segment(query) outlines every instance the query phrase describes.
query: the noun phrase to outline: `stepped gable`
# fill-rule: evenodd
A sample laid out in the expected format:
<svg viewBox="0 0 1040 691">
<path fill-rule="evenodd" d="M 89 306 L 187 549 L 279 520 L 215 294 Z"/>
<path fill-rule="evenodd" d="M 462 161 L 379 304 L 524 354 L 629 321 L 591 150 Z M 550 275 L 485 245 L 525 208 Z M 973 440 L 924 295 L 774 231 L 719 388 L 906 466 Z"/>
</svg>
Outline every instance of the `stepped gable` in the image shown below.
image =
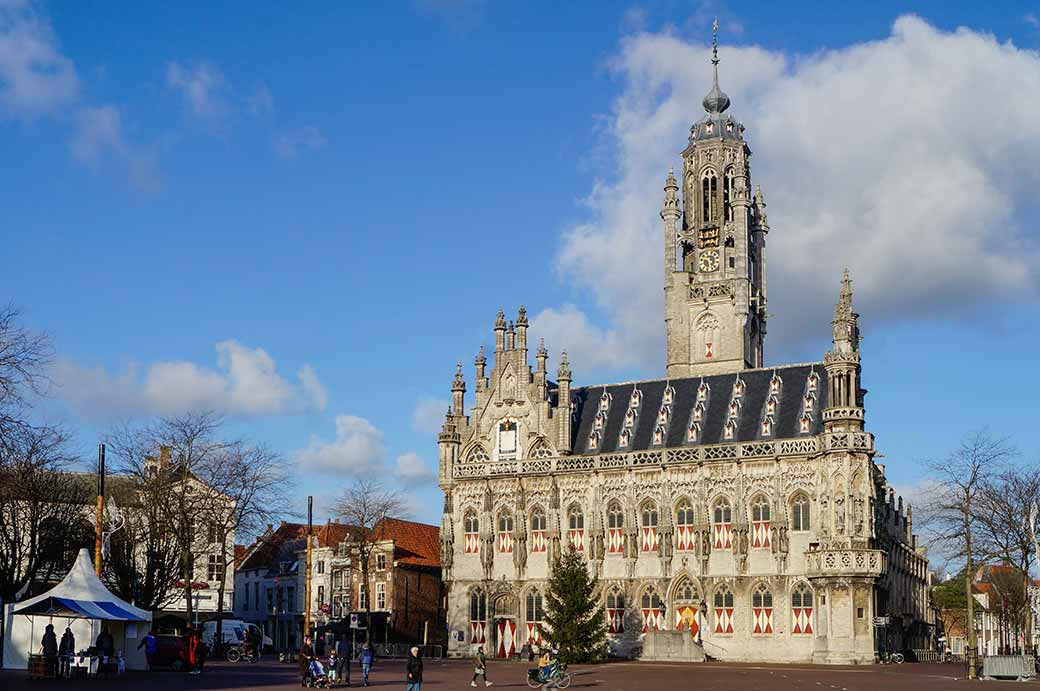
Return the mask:
<svg viewBox="0 0 1040 691">
<path fill-rule="evenodd" d="M 574 453 L 582 455 L 741 442 L 808 437 L 823 432 L 821 412 L 827 405 L 827 379 L 823 363 L 804 364 L 742 371 L 733 373 L 667 380 L 662 379 L 578 388 L 574 390 L 575 418 L 573 445 Z M 699 440 L 686 442 L 687 429 L 702 380 L 711 388 Z M 783 380 L 772 435 L 762 436 L 760 427 L 774 372 Z M 642 391 L 642 400 L 631 443 L 627 448 L 619 448 L 619 440 L 633 387 Z M 656 446 L 651 443 L 666 386 L 674 388 L 672 410 L 664 444 Z M 737 429 L 732 439 L 724 439 L 724 432 L 735 382 L 738 374 L 745 385 Z M 801 433 L 799 427 L 807 381 L 812 372 L 819 376 L 812 422 L 808 432 Z M 604 390 L 612 396 L 601 442 L 597 449 L 589 449 L 587 443 Z"/>
</svg>

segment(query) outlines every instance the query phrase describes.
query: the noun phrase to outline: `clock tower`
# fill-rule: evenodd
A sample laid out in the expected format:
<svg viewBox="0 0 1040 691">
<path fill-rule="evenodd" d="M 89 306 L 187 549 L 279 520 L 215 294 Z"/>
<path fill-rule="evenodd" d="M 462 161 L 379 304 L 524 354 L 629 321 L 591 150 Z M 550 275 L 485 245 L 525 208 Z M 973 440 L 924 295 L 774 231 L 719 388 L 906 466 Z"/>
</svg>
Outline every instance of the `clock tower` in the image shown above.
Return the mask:
<svg viewBox="0 0 1040 691">
<path fill-rule="evenodd" d="M 760 188 L 752 196 L 749 161 L 751 152 L 744 138 L 744 126 L 727 113 L 731 100 L 719 87 L 717 41 L 713 35 L 713 87 L 703 100 L 706 115 L 691 126 L 688 145 L 682 153 L 682 169 L 678 181 L 671 169 L 666 180 L 663 206 L 667 350 L 667 377 L 674 378 L 722 373 L 763 366 L 763 345 L 766 329 L 765 264 L 765 239 L 768 229 L 763 197 Z"/>
</svg>

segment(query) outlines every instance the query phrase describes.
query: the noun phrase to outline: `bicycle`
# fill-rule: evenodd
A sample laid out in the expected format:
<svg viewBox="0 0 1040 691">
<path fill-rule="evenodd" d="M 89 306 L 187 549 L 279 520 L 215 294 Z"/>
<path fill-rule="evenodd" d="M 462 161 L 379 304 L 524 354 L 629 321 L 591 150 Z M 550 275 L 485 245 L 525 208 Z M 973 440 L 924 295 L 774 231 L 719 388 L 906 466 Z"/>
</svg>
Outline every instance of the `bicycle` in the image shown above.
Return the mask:
<svg viewBox="0 0 1040 691">
<path fill-rule="evenodd" d="M 237 646 L 233 647 L 229 647 L 225 653 L 225 657 L 228 661 L 233 663 L 241 661 L 249 663 L 254 663 L 258 661 L 259 657 L 254 649 L 251 649 L 244 646 Z"/>
<path fill-rule="evenodd" d="M 539 688 L 546 683 L 553 682 L 557 688 L 563 689 L 568 688 L 572 680 L 572 676 L 567 670 L 567 665 L 561 663 L 557 667 L 554 677 L 551 679 L 542 679 L 540 668 L 529 668 L 526 680 L 527 684 L 530 688 Z"/>
<path fill-rule="evenodd" d="M 903 654 L 898 652 L 883 652 L 879 654 L 879 659 L 882 664 L 901 664 L 904 662 L 905 658 Z"/>
</svg>

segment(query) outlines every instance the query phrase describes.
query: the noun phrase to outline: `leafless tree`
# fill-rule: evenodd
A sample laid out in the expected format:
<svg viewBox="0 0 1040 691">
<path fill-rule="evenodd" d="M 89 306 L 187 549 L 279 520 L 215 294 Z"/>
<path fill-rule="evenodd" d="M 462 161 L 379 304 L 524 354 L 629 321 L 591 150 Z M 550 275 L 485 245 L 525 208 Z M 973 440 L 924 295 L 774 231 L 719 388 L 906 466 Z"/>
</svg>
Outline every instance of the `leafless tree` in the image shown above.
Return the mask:
<svg viewBox="0 0 1040 691">
<path fill-rule="evenodd" d="M 207 496 L 201 489 L 200 474 L 224 457 L 228 443 L 218 437 L 223 422 L 222 417 L 211 411 L 192 411 L 183 414 L 161 418 L 137 427 L 125 426 L 112 432 L 107 438 L 119 460 L 120 469 L 146 483 L 153 480 L 155 507 L 160 515 L 160 524 L 176 537 L 180 558 L 180 579 L 188 622 L 192 620 L 194 571 L 196 558 L 208 552 L 208 544 L 197 528 L 200 515 L 204 513 Z"/>
<path fill-rule="evenodd" d="M 984 551 L 995 556 L 1016 571 L 1014 576 L 1021 581 L 1021 588 L 1015 588 L 1003 583 L 1001 590 L 1012 594 L 1023 593 L 1022 598 L 1008 596 L 1005 600 L 1016 608 L 1017 616 L 1021 615 L 1023 627 L 1027 633 L 1025 637 L 1027 653 L 1032 649 L 1032 637 L 1033 619 L 1032 610 L 1028 603 L 1028 593 L 1031 582 L 1030 571 L 1036 557 L 1035 548 L 1027 518 L 1034 503 L 1040 500 L 1040 468 L 1033 466 L 1019 466 L 1008 468 L 985 481 L 978 508 L 978 518 L 981 529 L 978 534 L 980 545 L 984 546 Z"/>
<path fill-rule="evenodd" d="M 357 558 L 361 573 L 361 581 L 365 595 L 364 600 L 367 626 L 371 627 L 370 561 L 374 547 L 384 536 L 379 522 L 386 517 L 403 515 L 404 503 L 399 493 L 386 489 L 378 482 L 370 480 L 357 480 L 346 489 L 336 504 L 336 511 L 346 522 L 351 532 L 351 551 Z"/>
<path fill-rule="evenodd" d="M 199 518 L 207 528 L 207 540 L 212 541 L 210 554 L 222 555 L 219 569 L 216 642 L 223 642 L 222 621 L 227 572 L 234 559 L 233 541 L 247 535 L 258 535 L 277 516 L 289 511 L 289 486 L 283 460 L 278 454 L 263 446 L 252 446 L 242 441 L 234 441 L 225 444 L 221 452 L 212 456 L 207 463 L 196 469 L 203 494 Z"/>
<path fill-rule="evenodd" d="M 81 545 L 74 542 L 77 527 L 83 520 L 83 508 L 90 500 L 90 482 L 84 482 L 83 476 L 67 472 L 74 460 L 68 453 L 66 436 L 58 429 L 19 424 L 7 427 L 0 436 L 0 599 L 4 605 L 10 604 L 23 594 L 34 581 L 49 579 L 56 571 L 67 567 Z M 0 616 L 0 641 L 3 641 L 5 618 Z"/>
<path fill-rule="evenodd" d="M 1006 440 L 993 438 L 985 431 L 979 431 L 965 438 L 955 450 L 945 457 L 926 461 L 924 465 L 930 476 L 931 483 L 925 494 L 923 512 L 925 532 L 934 544 L 945 550 L 948 556 L 964 563 L 965 594 L 967 606 L 969 678 L 977 677 L 976 660 L 977 642 L 975 633 L 972 585 L 976 562 L 986 559 L 989 554 L 980 554 L 976 548 L 976 532 L 980 525 L 978 515 L 987 480 L 1006 469 L 1015 453 Z"/>
<path fill-rule="evenodd" d="M 4 434 L 9 429 L 26 425 L 25 412 L 32 404 L 32 396 L 45 393 L 48 383 L 46 372 L 53 355 L 52 341 L 45 335 L 34 332 L 19 324 L 20 312 L 12 306 L 0 307 L 0 434 Z"/>
</svg>

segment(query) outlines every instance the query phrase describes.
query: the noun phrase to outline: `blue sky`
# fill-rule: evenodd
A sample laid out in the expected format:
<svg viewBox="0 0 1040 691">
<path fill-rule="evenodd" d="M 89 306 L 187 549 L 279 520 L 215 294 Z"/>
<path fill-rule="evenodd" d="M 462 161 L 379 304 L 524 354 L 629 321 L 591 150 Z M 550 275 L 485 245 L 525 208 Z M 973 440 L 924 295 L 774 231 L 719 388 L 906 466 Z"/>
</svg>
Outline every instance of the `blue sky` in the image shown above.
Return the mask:
<svg viewBox="0 0 1040 691">
<path fill-rule="evenodd" d="M 457 359 L 462 360 L 472 393 L 472 360 L 480 343 L 491 343 L 495 310 L 526 306 L 556 365 L 561 347 L 569 349 L 577 385 L 662 375 L 658 210 L 666 167 L 675 165 L 710 79 L 707 57 L 711 17 L 721 18 L 721 79 L 754 150 L 753 174 L 770 204 L 768 364 L 822 359 L 842 266 L 851 266 L 862 323 L 868 417 L 893 483 L 908 490 L 920 479 L 916 460 L 946 452 L 963 434 L 983 426 L 1012 437 L 1028 459 L 1040 458 L 1040 446 L 1026 435 L 1035 417 L 1038 261 L 1035 192 L 1040 162 L 1040 10 L 1027 3 L 1001 3 L 999 12 L 976 3 L 865 3 L 840 9 L 772 3 L 487 3 L 474 0 L 292 6 L 281 3 L 36 3 L 0 0 L 0 150 L 5 161 L 0 196 L 5 261 L 0 298 L 22 307 L 27 324 L 52 334 L 58 354 L 53 395 L 39 413 L 72 424 L 85 456 L 112 422 L 206 404 L 226 411 L 231 430 L 269 443 L 300 469 L 299 498 L 314 492 L 324 506 L 352 474 L 378 475 L 407 492 L 414 517 L 437 523 L 436 433 Z"/>
</svg>

